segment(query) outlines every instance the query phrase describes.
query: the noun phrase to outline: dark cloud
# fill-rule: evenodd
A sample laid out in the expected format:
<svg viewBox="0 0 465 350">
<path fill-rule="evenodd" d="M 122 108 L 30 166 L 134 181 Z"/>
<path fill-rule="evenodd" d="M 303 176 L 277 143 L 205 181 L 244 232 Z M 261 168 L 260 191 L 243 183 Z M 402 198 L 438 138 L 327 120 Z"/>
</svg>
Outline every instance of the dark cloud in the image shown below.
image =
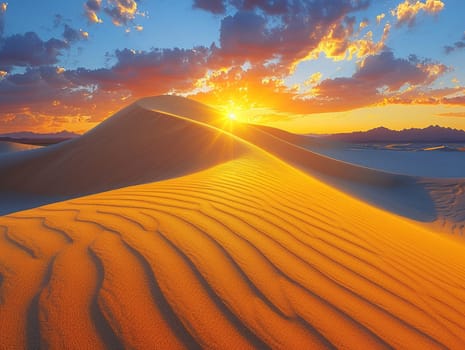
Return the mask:
<svg viewBox="0 0 465 350">
<path fill-rule="evenodd" d="M 194 0 L 194 7 L 202 9 L 217 14 L 225 12 L 227 5 L 239 11 L 253 11 L 257 10 L 267 15 L 286 16 L 293 16 L 300 14 L 304 16 L 325 18 L 329 19 L 335 16 L 342 12 L 346 12 L 351 9 L 357 9 L 366 8 L 369 4 L 371 0 L 355 0 L 351 1 L 341 0 Z"/>
<path fill-rule="evenodd" d="M 208 62 L 210 58 L 211 50 L 204 47 L 199 47 L 192 49 L 157 49 L 139 52 L 127 49 L 116 51 L 115 56 L 117 61 L 115 65 L 110 68 L 91 70 L 82 68 L 65 73 L 70 80 L 79 85 L 86 85 L 95 84 L 98 88 L 106 91 L 121 90 L 129 91 L 134 95 L 140 96 L 165 93 L 171 89 L 191 87 L 197 78 L 202 77 L 211 66 Z"/>
<path fill-rule="evenodd" d="M 449 54 L 457 50 L 465 48 L 465 33 L 464 33 L 461 39 L 453 44 L 454 45 L 450 45 L 444 46 L 445 53 L 448 54 Z"/>
<path fill-rule="evenodd" d="M 63 16 L 59 14 L 55 14 L 54 16 L 53 23 L 53 27 L 56 28 L 60 27 L 64 22 L 65 20 Z"/>
<path fill-rule="evenodd" d="M 220 38 L 222 53 L 239 58 L 248 59 L 252 61 L 265 59 L 271 57 L 274 51 L 274 41 L 271 34 L 266 28 L 267 23 L 264 17 L 252 12 L 238 12 L 233 16 L 228 16 L 222 20 Z"/>
<path fill-rule="evenodd" d="M 24 73 L 10 74 L 0 81 L 0 104 L 1 108 L 0 119 L 0 126 L 5 130 L 9 128 L 19 128 L 23 130 L 30 127 L 44 127 L 44 125 L 60 127 L 62 123 L 72 120 L 78 123 L 85 121 L 95 121 L 100 120 L 120 107 L 122 98 L 129 94 L 124 91 L 106 91 L 97 89 L 94 84 L 83 85 L 73 77 L 75 73 L 65 71 L 56 67 L 48 66 L 27 68 Z"/>
<path fill-rule="evenodd" d="M 97 13 L 101 10 L 101 4 L 102 0 L 87 0 L 84 5 L 85 16 L 86 16 L 90 23 L 100 23 L 103 21 L 99 18 Z"/>
<path fill-rule="evenodd" d="M 399 93 L 399 91 L 404 85 L 414 86 L 422 84 L 427 84 L 438 77 L 438 75 L 432 76 L 432 72 L 429 68 L 433 66 L 439 66 L 439 74 L 444 72 L 444 66 L 433 63 L 421 62 L 413 55 L 409 59 L 395 58 L 392 52 L 386 51 L 376 55 L 367 57 L 352 77 L 329 79 L 322 81 L 314 90 L 318 100 L 326 102 L 329 108 L 342 109 L 350 109 L 378 103 L 391 94 Z"/>
<path fill-rule="evenodd" d="M 57 128 L 75 117 L 78 124 L 100 121 L 135 99 L 143 96 L 163 94 L 173 89 L 187 89 L 192 87 L 195 81 L 205 75 L 209 67 L 216 67 L 215 63 L 210 64 L 212 49 L 201 47 L 191 49 L 156 49 L 148 51 L 119 50 L 115 52 L 116 63 L 111 68 L 91 69 L 82 68 L 71 70 L 50 66 L 39 66 L 26 68 L 24 72 L 6 74 L 0 81 L 0 125 L 4 130 L 9 129 L 40 128 L 55 123 Z M 64 122 L 59 121 L 64 116 Z M 83 130 L 89 126 L 82 126 Z"/>
<path fill-rule="evenodd" d="M 65 41 L 54 38 L 44 41 L 34 32 L 28 32 L 24 34 L 16 34 L 0 40 L 0 66 L 31 66 L 50 65 L 58 62 L 58 58 L 61 54 L 63 50 L 69 48 L 69 44 Z"/>
<path fill-rule="evenodd" d="M 465 95 L 461 95 L 463 96 L 449 97 L 451 98 L 445 98 L 443 102 L 445 103 L 457 105 L 464 105 L 465 107 Z"/>
<path fill-rule="evenodd" d="M 272 15 L 283 14 L 287 13 L 291 8 L 291 1 L 283 0 L 232 0 L 231 3 L 237 8 L 241 10 L 249 11 L 257 9 L 261 9 L 264 13 Z M 294 4 L 298 3 L 297 1 L 293 1 Z"/>
<path fill-rule="evenodd" d="M 404 84 L 408 83 L 412 85 L 416 85 L 427 80 L 428 76 L 428 73 L 420 69 L 417 65 L 418 59 L 413 56 L 409 59 L 395 58 L 393 53 L 389 51 L 385 51 L 375 56 L 368 56 L 363 62 L 359 70 L 351 78 L 368 86 L 374 86 L 376 87 L 385 86 L 391 91 L 399 90 Z"/>
<path fill-rule="evenodd" d="M 288 68 L 295 62 L 308 56 L 311 51 L 315 49 L 334 25 L 343 21 L 349 13 L 365 8 L 369 5 L 369 0 L 352 0 L 277 1 L 230 0 L 227 4 L 239 10 L 233 15 L 225 17 L 222 22 L 220 35 L 221 49 L 224 54 L 231 55 L 235 53 L 236 58 L 251 62 L 267 60 L 278 60 L 280 65 Z"/>
<path fill-rule="evenodd" d="M 194 0 L 193 7 L 194 8 L 205 10 L 214 14 L 224 14 L 226 10 L 225 2 L 221 0 Z"/>
<path fill-rule="evenodd" d="M 64 25 L 63 38 L 64 38 L 66 42 L 71 43 L 86 39 L 87 39 L 88 33 L 84 31 L 75 29 L 66 24 Z"/>
<path fill-rule="evenodd" d="M 85 5 L 89 10 L 96 11 L 100 11 L 101 7 L 101 0 L 90 0 L 86 1 Z"/>
</svg>

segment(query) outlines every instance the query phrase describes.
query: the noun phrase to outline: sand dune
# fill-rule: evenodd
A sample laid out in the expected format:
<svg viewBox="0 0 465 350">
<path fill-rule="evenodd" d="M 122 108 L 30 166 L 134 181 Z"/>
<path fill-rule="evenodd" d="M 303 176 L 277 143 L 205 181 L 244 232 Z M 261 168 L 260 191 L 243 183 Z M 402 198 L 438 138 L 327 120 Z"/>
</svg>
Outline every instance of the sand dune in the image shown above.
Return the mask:
<svg viewBox="0 0 465 350">
<path fill-rule="evenodd" d="M 0 156 L 12 152 L 16 152 L 26 150 L 34 149 L 38 147 L 38 146 L 29 145 L 20 143 L 3 141 L 0 141 Z"/>
<path fill-rule="evenodd" d="M 371 187 L 387 186 L 400 177 L 313 156 L 308 163 L 300 148 L 263 130 L 247 130 L 245 126 L 224 126 L 236 136 L 217 130 L 221 123 L 214 113 L 187 120 L 187 115 L 172 116 L 164 104 L 171 104 L 172 98 L 150 100 L 154 111 L 141 104 L 133 105 L 81 138 L 9 163 L 10 175 L 1 175 L 20 191 L 45 191 L 39 182 L 14 182 L 11 176 L 28 166 L 36 172 L 41 161 L 48 161 L 48 173 L 58 172 L 61 181 L 47 179 L 45 170 L 37 175 L 56 194 L 70 186 L 69 193 L 100 192 L 73 199 L 0 217 L 0 349 L 33 348 L 117 348 L 308 349 L 327 348 L 372 349 L 383 348 L 460 349 L 465 347 L 465 252 L 465 246 L 446 235 L 366 203 L 334 188 L 312 174 L 336 177 L 338 168 L 350 183 L 371 178 Z M 458 204 L 445 195 L 435 192 L 446 212 Z M 426 189 L 446 190 L 447 186 L 433 179 L 423 184 Z M 107 166 L 100 157 L 114 151 L 115 162 Z M 82 173 L 73 173 L 73 162 L 84 162 Z M 185 102 L 176 113 L 187 114 L 190 102 Z M 412 185 L 427 180 L 409 178 Z M 60 171 L 67 171 L 68 180 Z M 123 134 L 130 139 L 118 139 Z"/>
<path fill-rule="evenodd" d="M 111 189 L 185 175 L 236 157 L 247 151 L 245 144 L 215 128 L 163 112 L 152 111 L 142 107 L 138 102 L 124 109 L 83 136 L 69 141 L 41 149 L 22 157 L 11 157 L 0 164 L 0 191 L 5 190 L 26 193 L 68 196 L 73 196 L 99 192 Z"/>
</svg>

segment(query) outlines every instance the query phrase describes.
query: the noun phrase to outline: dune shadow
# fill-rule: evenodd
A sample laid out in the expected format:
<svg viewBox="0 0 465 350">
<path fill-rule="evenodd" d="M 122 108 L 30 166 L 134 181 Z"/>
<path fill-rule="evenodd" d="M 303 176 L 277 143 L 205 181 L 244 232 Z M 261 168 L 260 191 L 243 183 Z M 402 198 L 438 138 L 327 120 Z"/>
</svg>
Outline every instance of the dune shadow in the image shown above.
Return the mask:
<svg viewBox="0 0 465 350">
<path fill-rule="evenodd" d="M 389 173 L 352 164 L 321 155 L 293 143 L 293 139 L 283 139 L 280 134 L 270 133 L 268 129 L 247 126 L 242 128 L 238 128 L 237 133 L 240 137 L 252 141 L 269 152 L 295 167 L 335 187 L 344 192 L 367 202 L 375 206 L 389 211 L 404 217 L 423 222 L 431 222 L 437 218 L 436 204 L 427 187 L 417 177 Z"/>
<path fill-rule="evenodd" d="M 39 303 L 41 294 L 43 290 L 48 284 L 51 278 L 53 270 L 53 266 L 55 261 L 55 257 L 52 257 L 46 268 L 42 282 L 39 291 L 35 294 L 30 303 L 27 309 L 26 328 L 26 335 L 27 349 L 39 349 L 45 346 L 42 342 L 40 331 L 40 320 L 39 316 L 40 312 L 40 307 Z"/>
<path fill-rule="evenodd" d="M 338 178 L 322 175 L 315 175 L 325 182 L 332 185 L 340 190 L 377 207 L 407 218 L 422 222 L 434 222 L 437 218 L 437 214 L 436 205 L 427 188 L 413 178 L 406 177 L 390 184 L 381 186 L 374 184 L 369 184 L 342 178 Z"/>
<path fill-rule="evenodd" d="M 104 269 L 102 264 L 100 260 L 95 255 L 89 247 L 88 254 L 94 265 L 96 269 L 97 275 L 97 284 L 94 295 L 91 302 L 90 311 L 91 319 L 96 329 L 99 336 L 108 349 L 113 349 L 117 350 L 124 349 L 124 347 L 106 319 L 102 312 L 98 303 L 98 294 L 102 286 L 104 278 Z"/>
<path fill-rule="evenodd" d="M 188 349 L 201 349 L 201 346 L 189 332 L 183 324 L 172 308 L 159 286 L 153 271 L 148 262 L 139 251 L 124 241 L 122 242 L 128 250 L 136 257 L 144 270 L 147 277 L 147 283 L 152 295 L 152 299 L 156 304 L 160 311 L 164 319 L 168 324 L 170 328 Z"/>
<path fill-rule="evenodd" d="M 31 209 L 45 205 L 54 203 L 62 201 L 76 197 L 77 196 L 50 196 L 27 194 L 11 192 L 0 192 L 0 216 L 10 214 L 16 212 Z"/>
</svg>

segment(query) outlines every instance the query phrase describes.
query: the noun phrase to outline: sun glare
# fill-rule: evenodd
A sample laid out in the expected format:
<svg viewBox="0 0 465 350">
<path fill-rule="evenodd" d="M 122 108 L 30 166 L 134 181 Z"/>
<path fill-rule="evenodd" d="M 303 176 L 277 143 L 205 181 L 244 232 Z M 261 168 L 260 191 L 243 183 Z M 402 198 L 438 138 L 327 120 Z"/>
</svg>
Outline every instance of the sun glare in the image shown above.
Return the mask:
<svg viewBox="0 0 465 350">
<path fill-rule="evenodd" d="M 237 118 L 235 113 L 231 112 L 230 111 L 227 115 L 230 120 L 236 120 L 236 118 Z"/>
</svg>

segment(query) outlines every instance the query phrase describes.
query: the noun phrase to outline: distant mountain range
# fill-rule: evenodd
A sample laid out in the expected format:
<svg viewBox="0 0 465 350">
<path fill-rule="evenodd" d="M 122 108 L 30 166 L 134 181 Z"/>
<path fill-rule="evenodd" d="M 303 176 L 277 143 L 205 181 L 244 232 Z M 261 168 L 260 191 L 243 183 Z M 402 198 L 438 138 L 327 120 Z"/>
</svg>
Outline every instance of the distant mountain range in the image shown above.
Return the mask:
<svg viewBox="0 0 465 350">
<path fill-rule="evenodd" d="M 377 142 L 382 143 L 449 143 L 465 143 L 465 131 L 461 130 L 437 126 L 430 126 L 423 129 L 417 128 L 406 129 L 399 131 L 389 129 L 384 127 L 380 127 L 366 131 L 364 131 L 320 136 L 326 140 L 337 141 L 352 143 L 373 143 Z"/>
<path fill-rule="evenodd" d="M 12 133 L 0 134 L 0 141 L 4 141 L 36 145 L 46 145 L 53 144 L 57 143 L 80 136 L 80 135 L 75 133 L 63 130 L 65 131 L 54 133 L 49 133 L 43 134 L 31 132 L 18 132 Z"/>
</svg>

